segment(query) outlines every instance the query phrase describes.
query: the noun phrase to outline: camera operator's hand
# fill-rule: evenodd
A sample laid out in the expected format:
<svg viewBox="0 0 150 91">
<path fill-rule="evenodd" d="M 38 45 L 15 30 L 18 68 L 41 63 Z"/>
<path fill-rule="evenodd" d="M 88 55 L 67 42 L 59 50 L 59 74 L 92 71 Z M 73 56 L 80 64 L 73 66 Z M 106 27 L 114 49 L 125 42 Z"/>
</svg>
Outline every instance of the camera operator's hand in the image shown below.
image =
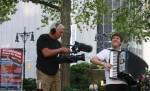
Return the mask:
<svg viewBox="0 0 150 91">
<path fill-rule="evenodd" d="M 69 53 L 67 54 L 71 53 L 71 50 L 69 48 L 63 47 L 59 49 L 62 51 L 60 52 L 65 53 Z"/>
</svg>

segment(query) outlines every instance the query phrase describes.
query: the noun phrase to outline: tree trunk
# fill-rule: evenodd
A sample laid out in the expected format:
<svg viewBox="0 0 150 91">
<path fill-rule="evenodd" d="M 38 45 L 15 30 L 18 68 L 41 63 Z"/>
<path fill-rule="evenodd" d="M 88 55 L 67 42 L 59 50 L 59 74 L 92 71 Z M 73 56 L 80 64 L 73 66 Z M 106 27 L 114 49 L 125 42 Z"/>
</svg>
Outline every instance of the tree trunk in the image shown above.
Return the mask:
<svg viewBox="0 0 150 91">
<path fill-rule="evenodd" d="M 71 8 L 71 0 L 62 0 L 63 3 L 61 13 L 61 22 L 65 27 L 64 36 L 63 34 L 62 41 L 62 45 L 65 46 L 67 45 L 65 44 L 70 44 L 70 40 L 71 30 L 70 26 L 71 22 L 70 24 L 71 20 L 70 22 L 71 18 L 70 16 Z M 61 65 L 61 75 L 62 85 L 62 89 L 67 86 L 70 86 L 70 64 L 66 63 L 62 64 Z"/>
</svg>

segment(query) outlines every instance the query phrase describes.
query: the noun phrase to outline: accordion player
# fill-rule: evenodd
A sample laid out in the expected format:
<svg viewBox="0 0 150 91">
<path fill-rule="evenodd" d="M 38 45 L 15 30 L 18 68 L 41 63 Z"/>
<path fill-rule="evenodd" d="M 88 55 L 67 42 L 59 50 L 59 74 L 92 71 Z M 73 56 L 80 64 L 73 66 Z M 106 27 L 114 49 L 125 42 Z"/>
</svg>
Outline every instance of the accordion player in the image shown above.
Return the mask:
<svg viewBox="0 0 150 91">
<path fill-rule="evenodd" d="M 112 79 L 122 79 L 127 80 L 125 81 L 129 84 L 127 85 L 136 85 L 138 82 L 140 78 L 140 76 L 146 72 L 146 70 L 148 67 L 147 63 L 141 58 L 130 51 L 129 50 L 125 50 L 119 51 L 111 50 L 110 53 L 110 58 L 109 63 L 113 65 L 113 66 L 110 70 L 110 76 L 108 76 Z"/>
</svg>

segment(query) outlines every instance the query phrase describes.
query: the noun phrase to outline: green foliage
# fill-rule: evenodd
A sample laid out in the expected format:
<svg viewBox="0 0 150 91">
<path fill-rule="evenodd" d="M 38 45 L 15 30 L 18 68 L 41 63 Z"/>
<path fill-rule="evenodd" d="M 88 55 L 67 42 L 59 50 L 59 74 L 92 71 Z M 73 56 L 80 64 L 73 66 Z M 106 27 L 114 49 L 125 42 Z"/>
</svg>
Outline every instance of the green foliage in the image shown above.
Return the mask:
<svg viewBox="0 0 150 91">
<path fill-rule="evenodd" d="M 23 81 L 23 89 L 27 91 L 35 90 L 36 88 L 36 79 L 32 78 L 24 78 Z"/>
<path fill-rule="evenodd" d="M 40 1 L 42 0 L 28 0 L 30 1 L 34 2 L 32 3 L 40 4 L 42 9 L 43 9 L 42 20 L 41 18 L 42 26 L 43 27 L 44 27 L 48 25 L 50 20 L 53 21 L 54 20 L 58 22 L 60 22 L 61 18 L 60 20 L 61 17 L 61 14 L 62 0 L 48 0 L 42 1 L 44 0 Z"/>
<path fill-rule="evenodd" d="M 64 87 L 62 91 L 81 91 L 79 90 L 74 88 L 68 87 Z"/>
<path fill-rule="evenodd" d="M 44 27 L 47 25 L 48 25 L 50 19 L 52 22 L 54 20 L 58 22 L 60 22 L 61 18 L 60 20 L 60 14 L 61 16 L 60 12 L 59 12 L 56 10 L 49 7 L 45 7 L 44 5 L 43 10 L 42 20 L 41 21 L 43 25 L 41 26 Z"/>
<path fill-rule="evenodd" d="M 149 40 L 150 33 L 148 24 L 147 17 L 149 14 L 150 16 L 150 6 L 147 6 L 146 8 L 146 4 L 150 3 L 150 1 L 145 0 L 144 2 L 140 0 L 135 0 L 137 1 L 132 0 L 128 0 L 125 2 L 123 2 L 122 6 L 119 7 L 113 12 L 117 14 L 116 18 L 113 23 L 114 28 L 116 31 L 114 32 L 122 33 L 125 38 L 125 42 L 128 42 L 132 40 L 132 39 L 136 39 L 136 43 L 137 43 L 141 44 L 142 40 L 146 40 L 145 41 Z"/>
<path fill-rule="evenodd" d="M 77 65 L 72 65 L 70 69 L 71 70 L 70 75 L 71 87 L 74 88 L 80 89 L 80 91 L 82 90 L 83 91 L 88 91 L 88 88 L 91 83 L 90 83 L 92 79 L 92 77 L 90 73 L 90 70 L 93 69 L 97 69 L 98 67 L 96 65 L 88 63 L 89 62 L 82 62 L 84 63 L 75 64 Z"/>
<path fill-rule="evenodd" d="M 74 18 L 75 22 L 80 30 L 82 30 L 82 27 L 80 27 L 84 25 L 84 27 L 88 30 L 90 28 L 94 29 L 96 26 L 94 25 L 98 24 L 101 24 L 103 21 L 103 14 L 105 14 L 109 12 L 111 12 L 109 4 L 108 5 L 107 0 L 93 0 L 81 2 L 80 3 L 81 4 L 80 7 L 79 6 L 79 2 L 75 0 L 73 1 L 71 2 L 73 2 L 72 9 L 72 17 Z M 89 22 L 90 21 L 92 22 Z"/>
<path fill-rule="evenodd" d="M 10 20 L 10 15 L 15 14 L 16 10 L 17 11 L 16 7 L 16 3 L 19 1 L 16 0 L 0 0 L 0 24 L 1 24 L 6 21 Z"/>
<path fill-rule="evenodd" d="M 108 5 L 107 0 L 97 0 L 87 1 L 85 0 L 83 1 L 84 3 L 81 8 L 82 8 L 79 12 L 78 10 L 79 6 L 79 2 L 76 0 L 72 0 L 71 3 L 72 1 L 72 5 L 71 9 L 72 7 L 71 14 L 74 22 L 75 19 L 75 22 L 80 30 L 82 30 L 81 24 L 83 26 L 84 24 L 84 27 L 88 30 L 89 28 L 93 28 L 94 29 L 96 27 L 95 24 L 102 23 L 103 18 L 101 17 L 102 15 L 108 13 L 106 12 L 110 12 L 109 3 Z M 63 4 L 62 0 L 47 0 L 43 1 L 39 0 L 26 0 L 28 1 L 32 1 L 32 2 L 37 4 L 41 4 L 43 10 L 43 14 L 42 17 L 43 17 L 41 21 L 43 25 L 41 26 L 44 27 L 47 25 L 48 25 L 49 20 L 54 20 L 60 22 L 61 18 L 61 14 L 65 12 L 63 11 L 62 10 L 62 4 Z M 92 23 L 88 22 L 91 21 Z M 100 13 L 97 13 L 98 12 Z"/>
</svg>

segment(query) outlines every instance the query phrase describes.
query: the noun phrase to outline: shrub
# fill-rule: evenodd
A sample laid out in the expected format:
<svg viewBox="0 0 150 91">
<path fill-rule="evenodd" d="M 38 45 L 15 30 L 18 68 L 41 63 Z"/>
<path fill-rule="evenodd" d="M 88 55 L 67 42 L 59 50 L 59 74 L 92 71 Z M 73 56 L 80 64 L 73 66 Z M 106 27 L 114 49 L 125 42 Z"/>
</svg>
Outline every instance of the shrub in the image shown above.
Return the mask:
<svg viewBox="0 0 150 91">
<path fill-rule="evenodd" d="M 27 91 L 36 90 L 36 79 L 32 78 L 24 78 L 23 81 L 23 89 Z"/>
<path fill-rule="evenodd" d="M 69 87 L 65 87 L 62 91 L 80 91 L 80 90 L 73 88 Z"/>
<path fill-rule="evenodd" d="M 69 85 L 73 88 L 77 88 L 81 90 L 79 91 L 83 90 L 81 91 L 88 91 L 89 90 L 89 86 L 91 83 L 92 77 L 90 71 L 92 69 L 97 69 L 98 67 L 96 65 L 88 63 L 89 62 L 82 62 L 84 63 L 75 64 L 77 65 L 72 65 L 70 69 L 70 80 L 71 84 Z"/>
</svg>

